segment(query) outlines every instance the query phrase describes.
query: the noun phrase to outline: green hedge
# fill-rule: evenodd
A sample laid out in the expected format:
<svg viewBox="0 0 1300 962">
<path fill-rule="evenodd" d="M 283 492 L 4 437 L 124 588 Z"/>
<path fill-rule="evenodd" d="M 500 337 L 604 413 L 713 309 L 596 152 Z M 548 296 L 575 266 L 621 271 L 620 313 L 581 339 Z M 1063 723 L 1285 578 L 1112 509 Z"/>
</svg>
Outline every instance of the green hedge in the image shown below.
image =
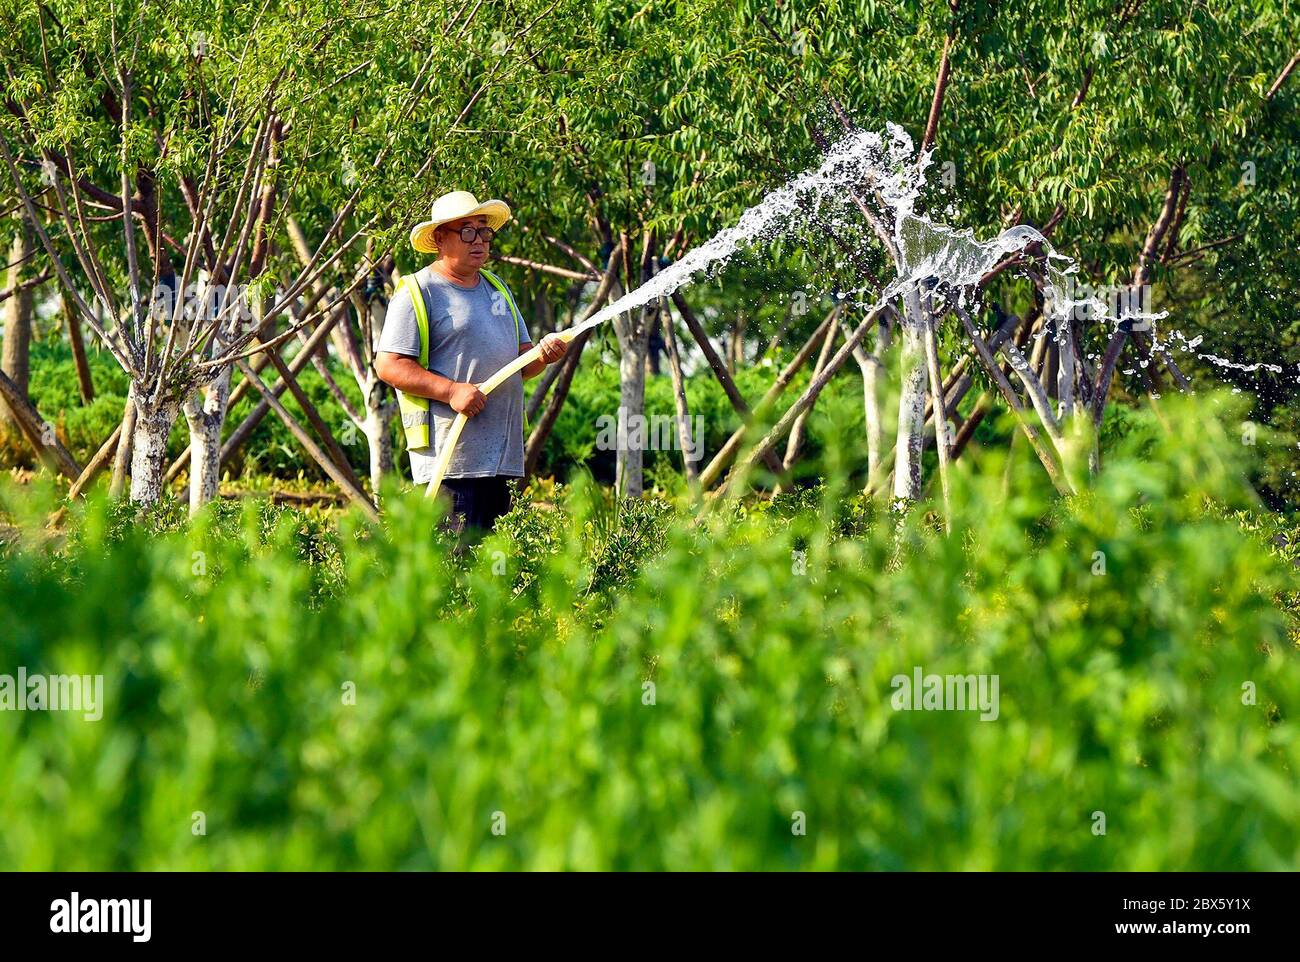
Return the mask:
<svg viewBox="0 0 1300 962">
<path fill-rule="evenodd" d="M 1061 502 L 1028 460 L 1007 474 L 997 452 L 962 463 L 953 484 L 954 534 L 945 538 L 922 510 L 900 524 L 830 486 L 766 504 L 736 504 L 701 520 L 652 499 L 617 504 L 580 477 L 551 504 L 521 502 L 495 535 L 453 564 L 426 499 L 390 495 L 380 529 L 343 515 L 336 530 L 292 511 L 215 504 L 190 528 L 168 509 L 137 523 L 92 500 L 62 543 L 36 534 L 47 507 L 37 489 L 4 495 L 16 525 L 34 530 L 0 554 L 0 672 L 103 673 L 107 707 L 97 723 L 63 712 L 0 713 L 0 869 L 672 868 L 677 869 L 1295 869 L 1300 866 L 1300 670 L 1285 606 L 1297 588 L 1294 566 L 1269 547 L 1275 529 L 1236 520 L 1252 504 L 1239 481 L 1248 449 L 1234 439 L 1229 414 L 1168 399 L 1169 435 L 1140 417 L 1111 452 L 1094 490 Z M 1001 704 L 996 721 L 965 711 L 895 711 L 891 681 L 919 666 L 925 673 L 998 675 Z"/>
</svg>

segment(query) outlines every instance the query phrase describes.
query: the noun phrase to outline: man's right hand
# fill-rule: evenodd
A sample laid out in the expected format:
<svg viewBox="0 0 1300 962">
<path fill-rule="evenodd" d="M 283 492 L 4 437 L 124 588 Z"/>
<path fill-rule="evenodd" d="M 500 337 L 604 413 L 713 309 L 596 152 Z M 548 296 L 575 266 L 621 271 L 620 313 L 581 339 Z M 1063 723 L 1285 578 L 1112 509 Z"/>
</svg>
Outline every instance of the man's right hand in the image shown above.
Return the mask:
<svg viewBox="0 0 1300 962">
<path fill-rule="evenodd" d="M 472 417 L 481 412 L 486 402 L 486 397 L 475 384 L 464 382 L 457 382 L 452 388 L 448 402 L 450 407 L 457 412 Z"/>
</svg>

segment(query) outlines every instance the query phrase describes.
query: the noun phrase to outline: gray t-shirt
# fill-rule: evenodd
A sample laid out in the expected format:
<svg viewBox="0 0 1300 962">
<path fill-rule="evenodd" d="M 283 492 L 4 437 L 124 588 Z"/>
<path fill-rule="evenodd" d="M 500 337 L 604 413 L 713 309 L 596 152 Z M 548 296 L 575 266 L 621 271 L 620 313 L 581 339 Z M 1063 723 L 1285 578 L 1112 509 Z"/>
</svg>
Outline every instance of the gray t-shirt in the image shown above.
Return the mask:
<svg viewBox="0 0 1300 962">
<path fill-rule="evenodd" d="M 464 288 L 425 266 L 414 275 L 424 297 L 429 325 L 429 370 L 455 381 L 480 384 L 518 356 L 520 344 L 532 342 L 524 318 L 520 317 L 518 339 L 510 306 L 495 287 L 481 274 L 475 288 Z M 523 413 L 523 378 L 518 372 L 488 395 L 483 410 L 468 420 L 446 471 L 447 478 L 474 478 L 501 475 L 521 477 L 524 472 Z M 419 333 L 411 297 L 402 283 L 389 304 L 378 350 L 419 358 Z M 429 447 L 409 451 L 414 482 L 423 484 L 431 480 L 438 453 L 457 413 L 447 404 L 430 399 L 431 426 Z"/>
</svg>

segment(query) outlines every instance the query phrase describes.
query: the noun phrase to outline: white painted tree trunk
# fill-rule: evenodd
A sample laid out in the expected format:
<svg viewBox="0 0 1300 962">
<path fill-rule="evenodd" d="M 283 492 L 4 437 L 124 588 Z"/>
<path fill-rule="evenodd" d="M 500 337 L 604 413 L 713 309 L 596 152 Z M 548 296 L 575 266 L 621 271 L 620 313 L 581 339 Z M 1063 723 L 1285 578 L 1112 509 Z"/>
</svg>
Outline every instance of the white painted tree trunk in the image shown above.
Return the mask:
<svg viewBox="0 0 1300 962">
<path fill-rule="evenodd" d="M 882 370 L 884 356 L 889 347 L 890 329 L 888 323 L 881 323 L 878 327 L 875 347 L 871 355 L 866 358 L 867 363 L 862 368 L 864 387 L 864 415 L 868 446 L 868 490 L 879 490 L 884 441 L 884 433 L 879 400 L 879 377 Z"/>
<path fill-rule="evenodd" d="M 183 407 L 190 434 L 191 460 L 189 473 L 190 507 L 191 515 L 195 514 L 207 503 L 217 497 L 219 489 L 221 446 L 221 433 L 225 418 L 230 392 L 231 369 L 227 368 L 212 382 L 188 398 Z"/>
<path fill-rule="evenodd" d="M 918 292 L 914 289 L 904 296 L 904 310 L 900 325 L 902 337 L 900 357 L 901 375 L 901 391 L 899 403 L 894 481 L 894 498 L 909 501 L 917 499 L 921 492 L 921 458 L 923 449 L 927 377 L 923 336 L 924 319 Z"/>
<path fill-rule="evenodd" d="M 644 416 L 645 361 L 648 350 L 649 326 L 638 311 L 626 317 L 624 324 L 619 325 L 620 359 L 620 403 L 617 454 L 616 489 L 622 496 L 639 497 L 643 490 L 643 453 L 644 431 L 628 431 L 626 426 L 640 423 Z"/>
<path fill-rule="evenodd" d="M 167 465 L 166 448 L 169 433 L 178 413 L 179 405 L 174 399 L 166 399 L 155 405 L 138 401 L 132 446 L 130 499 L 133 504 L 152 505 L 160 499 Z"/>
<path fill-rule="evenodd" d="M 868 476 L 866 488 L 868 492 L 879 491 L 884 437 L 878 391 L 879 377 L 882 367 L 882 359 L 888 348 L 890 331 L 888 324 L 882 322 L 877 327 L 876 343 L 870 356 L 860 345 L 854 347 L 853 356 L 859 367 L 863 379 L 864 417 L 868 452 Z M 846 338 L 851 337 L 851 328 L 841 319 L 841 328 Z"/>
<path fill-rule="evenodd" d="M 4 304 L 4 323 L 3 344 L 0 350 L 0 366 L 25 396 L 29 390 L 30 368 L 29 356 L 34 310 L 34 289 L 29 288 L 11 296 Z M 33 271 L 31 259 L 34 252 L 34 238 L 25 223 L 21 223 L 9 253 L 9 259 L 14 266 L 8 272 L 8 287 L 15 288 Z M 10 413 L 6 403 L 0 399 L 0 423 L 9 422 L 17 429 L 17 420 Z"/>
<path fill-rule="evenodd" d="M 371 371 L 369 388 L 364 392 L 365 408 L 364 431 L 369 449 L 370 480 L 372 492 L 378 497 L 384 477 L 392 472 L 394 464 L 391 425 L 395 410 L 394 402 L 386 398 L 382 383 Z"/>
<path fill-rule="evenodd" d="M 793 424 L 787 439 L 787 443 L 782 463 L 786 472 L 791 472 L 803 448 L 807 421 L 812 409 L 810 406 L 798 416 Z M 832 324 L 827 327 L 826 333 L 811 375 L 812 380 L 816 380 L 825 367 L 831 355 L 837 332 L 836 326 Z M 779 495 L 787 492 L 788 488 L 783 480 L 779 478 L 773 490 L 773 495 Z"/>
<path fill-rule="evenodd" d="M 220 424 L 201 412 L 193 417 L 187 409 L 186 417 L 190 432 L 191 457 L 189 479 L 189 504 L 191 516 L 196 514 L 202 506 L 215 498 L 219 492 L 220 442 Z"/>
<path fill-rule="evenodd" d="M 227 366 L 216 378 L 187 397 L 182 406 L 190 432 L 189 506 L 191 515 L 195 514 L 206 504 L 217 497 L 219 492 L 221 452 L 221 436 L 230 397 L 233 368 Z M 229 341 L 223 330 L 214 337 L 212 350 L 217 353 L 223 350 Z"/>
</svg>

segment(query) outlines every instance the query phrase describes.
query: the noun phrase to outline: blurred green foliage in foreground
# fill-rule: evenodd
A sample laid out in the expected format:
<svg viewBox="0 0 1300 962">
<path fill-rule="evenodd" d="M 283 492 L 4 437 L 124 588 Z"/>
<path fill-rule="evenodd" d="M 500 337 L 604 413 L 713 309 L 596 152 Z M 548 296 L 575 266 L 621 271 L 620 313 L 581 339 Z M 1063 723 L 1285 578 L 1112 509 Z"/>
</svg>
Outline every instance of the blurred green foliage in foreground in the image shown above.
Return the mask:
<svg viewBox="0 0 1300 962">
<path fill-rule="evenodd" d="M 1296 581 L 1288 536 L 1276 519 L 1260 515 L 1240 479 L 1248 452 L 1233 428 L 1233 403 L 1168 400 L 1169 433 L 1137 417 L 1087 494 L 1061 502 L 1029 461 L 1007 474 L 999 451 L 964 459 L 954 483 L 954 535 L 945 538 L 922 509 L 900 524 L 831 485 L 762 504 L 734 504 L 705 517 L 649 500 L 618 504 L 581 479 L 557 491 L 554 503 L 523 502 L 471 556 L 449 563 L 428 501 L 390 494 L 383 529 L 344 514 L 334 523 L 254 503 L 213 505 L 192 527 L 167 511 L 133 522 L 98 500 L 78 509 L 66 539 L 34 534 L 50 504 L 32 489 L 2 495 L 20 531 L 0 553 L 0 673 L 103 673 L 107 706 L 97 723 L 70 712 L 0 712 L 0 869 L 1294 869 L 1300 866 L 1300 668 L 1290 629 Z M 894 711 L 890 679 L 919 667 L 927 674 L 997 674 L 1001 701 L 996 721 L 970 711 Z"/>
</svg>

